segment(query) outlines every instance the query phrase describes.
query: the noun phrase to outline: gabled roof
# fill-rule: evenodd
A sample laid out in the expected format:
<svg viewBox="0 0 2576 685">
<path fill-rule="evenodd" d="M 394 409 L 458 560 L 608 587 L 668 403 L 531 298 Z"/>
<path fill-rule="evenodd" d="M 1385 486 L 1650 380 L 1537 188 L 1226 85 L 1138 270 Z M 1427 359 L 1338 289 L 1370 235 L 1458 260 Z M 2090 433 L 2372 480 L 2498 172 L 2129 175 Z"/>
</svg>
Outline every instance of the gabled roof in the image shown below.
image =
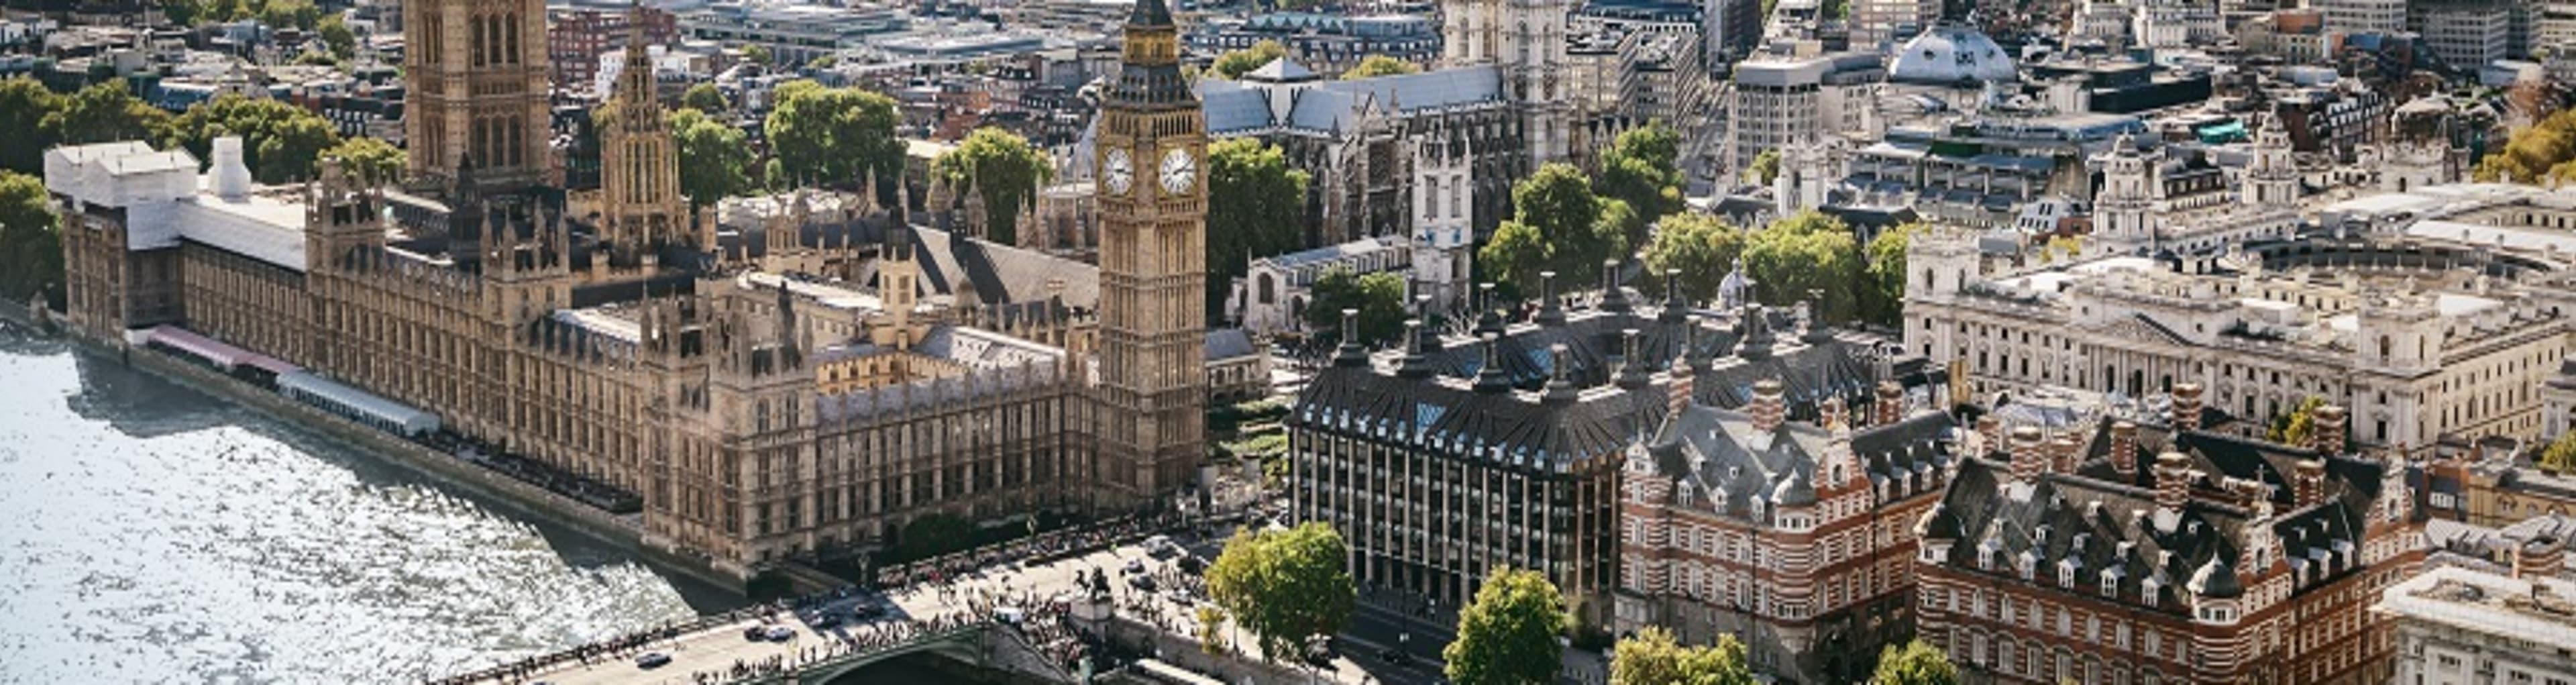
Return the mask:
<svg viewBox="0 0 2576 685">
<path fill-rule="evenodd" d="M 1244 75 L 1243 79 L 1249 81 L 1277 83 L 1296 82 L 1312 80 L 1320 76 L 1315 72 L 1290 58 L 1282 56 Z"/>
</svg>

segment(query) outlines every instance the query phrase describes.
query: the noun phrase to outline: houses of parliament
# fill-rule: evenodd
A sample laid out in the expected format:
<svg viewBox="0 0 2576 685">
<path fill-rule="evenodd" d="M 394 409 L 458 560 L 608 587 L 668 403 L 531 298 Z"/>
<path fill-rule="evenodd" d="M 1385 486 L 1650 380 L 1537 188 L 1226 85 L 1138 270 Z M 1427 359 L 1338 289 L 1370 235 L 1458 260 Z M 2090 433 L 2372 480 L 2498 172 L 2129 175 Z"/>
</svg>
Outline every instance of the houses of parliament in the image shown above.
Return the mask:
<svg viewBox="0 0 2576 685">
<path fill-rule="evenodd" d="M 175 327 L 436 415 L 444 431 L 640 496 L 646 542 L 748 577 L 765 562 L 893 545 L 907 522 L 937 512 L 988 522 L 1041 512 L 1105 516 L 1162 506 L 1192 483 L 1204 458 L 1205 117 L 1181 76 L 1175 26 L 1162 0 L 1139 1 L 1129 20 L 1122 64 L 1100 115 L 1100 178 L 1103 226 L 1097 269 L 915 225 L 908 191 L 884 200 L 870 171 L 866 191 L 823 207 L 800 192 L 757 229 L 720 232 L 690 220 L 678 186 L 676 144 L 638 49 L 601 116 L 603 176 L 596 211 L 569 212 L 562 191 L 550 189 L 544 8 L 537 0 L 441 0 L 406 4 L 409 167 L 399 183 L 374 183 L 326 158 L 316 181 L 296 186 L 254 186 L 237 139 L 217 140 L 207 171 L 189 153 L 130 142 L 56 148 L 46 154 L 46 185 L 65 220 L 67 325 L 101 341 Z"/>
</svg>

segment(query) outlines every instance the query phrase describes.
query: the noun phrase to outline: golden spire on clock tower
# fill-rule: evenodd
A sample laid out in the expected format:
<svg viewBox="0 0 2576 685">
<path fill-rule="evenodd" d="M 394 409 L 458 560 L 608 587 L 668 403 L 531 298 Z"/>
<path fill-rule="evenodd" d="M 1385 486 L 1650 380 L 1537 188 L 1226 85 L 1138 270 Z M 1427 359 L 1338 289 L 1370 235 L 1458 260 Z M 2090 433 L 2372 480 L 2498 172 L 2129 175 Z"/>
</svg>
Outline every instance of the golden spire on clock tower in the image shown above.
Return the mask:
<svg viewBox="0 0 2576 685">
<path fill-rule="evenodd" d="M 1199 102 L 1180 73 L 1177 29 L 1163 0 L 1138 0 L 1126 24 L 1121 69 L 1102 106 L 1096 140 L 1101 216 L 1099 385 L 1094 392 L 1097 454 L 1093 480 L 1103 485 L 1098 504 L 1110 508 L 1152 507 L 1191 482 L 1204 459 L 1205 388 L 1204 366 L 1205 121 Z"/>
</svg>

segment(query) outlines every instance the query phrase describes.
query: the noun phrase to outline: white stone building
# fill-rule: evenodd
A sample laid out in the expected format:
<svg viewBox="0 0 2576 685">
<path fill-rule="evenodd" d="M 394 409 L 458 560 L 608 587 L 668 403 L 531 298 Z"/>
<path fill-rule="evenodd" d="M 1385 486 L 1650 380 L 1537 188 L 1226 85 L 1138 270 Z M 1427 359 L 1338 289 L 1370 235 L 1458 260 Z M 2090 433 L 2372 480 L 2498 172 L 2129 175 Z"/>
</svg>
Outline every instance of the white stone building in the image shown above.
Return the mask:
<svg viewBox="0 0 2576 685">
<path fill-rule="evenodd" d="M 1780 149 L 1792 143 L 1813 140 L 1838 133 L 1860 130 L 1868 126 L 1876 85 L 1886 79 L 1882 59 L 1875 54 L 1843 53 L 1808 57 L 1759 56 L 1736 65 L 1730 115 L 1729 149 L 1722 155 L 1730 169 L 1745 170 L 1762 151 Z"/>
<path fill-rule="evenodd" d="M 2566 656 L 2576 649 L 2576 582 L 2531 575 L 2503 575 L 2460 568 L 2435 568 L 2385 591 L 2373 612 L 2393 622 L 2397 642 L 2397 682 L 2412 685 L 2566 685 L 2576 682 L 2576 664 Z"/>
<path fill-rule="evenodd" d="M 1316 279 L 1336 268 L 1347 268 L 1357 276 L 1391 271 L 1408 274 L 1413 267 L 1411 243 L 1407 237 L 1382 236 L 1252 261 L 1232 298 L 1242 328 L 1262 338 L 1282 332 L 1305 330 L 1302 318 Z"/>
<path fill-rule="evenodd" d="M 2387 35 L 2406 31 L 2407 0 L 2318 0 L 2314 5 L 2325 13 L 2325 30 L 2349 35 L 2367 33 Z"/>
<path fill-rule="evenodd" d="M 2454 67 L 2473 69 L 2504 59 L 2525 57 L 2509 53 L 2512 19 L 2510 9 L 2503 3 L 2435 5 L 2424 8 L 2423 38 L 2435 54 Z"/>
</svg>

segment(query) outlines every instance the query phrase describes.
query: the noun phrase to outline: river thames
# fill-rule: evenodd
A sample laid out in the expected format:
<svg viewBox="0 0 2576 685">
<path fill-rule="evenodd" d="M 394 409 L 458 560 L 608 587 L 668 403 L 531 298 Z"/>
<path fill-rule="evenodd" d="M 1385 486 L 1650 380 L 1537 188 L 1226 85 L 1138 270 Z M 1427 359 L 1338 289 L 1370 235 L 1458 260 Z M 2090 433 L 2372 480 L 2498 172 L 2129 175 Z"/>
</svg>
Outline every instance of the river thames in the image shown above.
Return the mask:
<svg viewBox="0 0 2576 685">
<path fill-rule="evenodd" d="M 401 683 L 443 676 L 746 603 L 738 594 L 648 567 L 632 551 L 238 405 L 222 401 L 0 322 L 0 542 L 0 683 Z"/>
</svg>

